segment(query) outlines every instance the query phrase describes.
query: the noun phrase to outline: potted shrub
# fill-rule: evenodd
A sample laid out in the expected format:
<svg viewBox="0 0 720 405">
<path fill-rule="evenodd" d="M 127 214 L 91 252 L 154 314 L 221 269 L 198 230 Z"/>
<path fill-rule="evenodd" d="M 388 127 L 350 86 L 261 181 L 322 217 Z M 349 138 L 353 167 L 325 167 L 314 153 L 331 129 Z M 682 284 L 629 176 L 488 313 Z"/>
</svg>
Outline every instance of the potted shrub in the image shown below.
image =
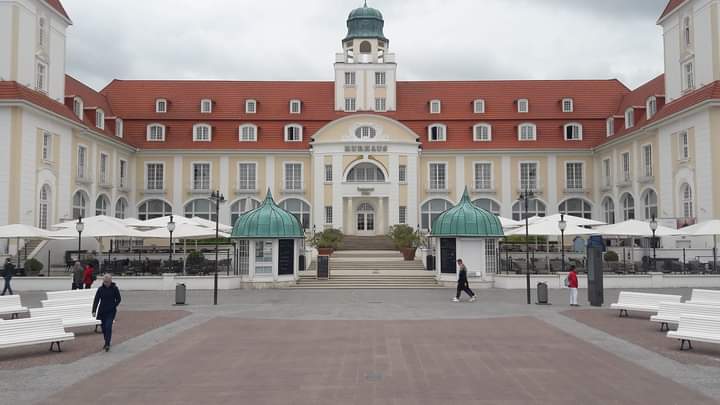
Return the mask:
<svg viewBox="0 0 720 405">
<path fill-rule="evenodd" d="M 402 252 L 405 261 L 410 261 L 415 259 L 416 251 L 421 241 L 421 237 L 418 231 L 414 230 L 411 226 L 404 225 L 397 225 L 390 227 L 388 236 L 393 242 L 396 248 Z"/>
<path fill-rule="evenodd" d="M 319 255 L 331 255 L 338 247 L 343 238 L 343 235 L 341 231 L 336 229 L 327 229 L 323 231 L 316 233 L 311 239 L 311 245 L 317 248 Z"/>
<path fill-rule="evenodd" d="M 616 252 L 612 251 L 607 251 L 605 254 L 604 258 L 606 262 L 618 262 L 619 260 L 619 258 Z"/>
<path fill-rule="evenodd" d="M 202 253 L 193 250 L 187 255 L 186 262 L 186 268 L 190 274 L 196 274 L 202 272 L 205 261 L 204 255 Z"/>
<path fill-rule="evenodd" d="M 24 272 L 26 276 L 37 276 L 41 272 L 44 267 L 42 263 L 35 259 L 32 258 L 27 260 L 24 264 Z"/>
</svg>

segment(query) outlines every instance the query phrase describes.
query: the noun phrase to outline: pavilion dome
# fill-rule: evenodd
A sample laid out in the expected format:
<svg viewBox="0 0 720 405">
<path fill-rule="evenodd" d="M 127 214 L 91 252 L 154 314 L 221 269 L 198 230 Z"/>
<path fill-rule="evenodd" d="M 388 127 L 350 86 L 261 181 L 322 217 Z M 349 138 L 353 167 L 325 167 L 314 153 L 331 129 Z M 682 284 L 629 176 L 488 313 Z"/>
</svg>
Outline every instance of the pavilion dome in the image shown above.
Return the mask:
<svg viewBox="0 0 720 405">
<path fill-rule="evenodd" d="M 359 38 L 374 38 L 388 42 L 383 33 L 384 21 L 382 13 L 377 9 L 370 7 L 365 3 L 363 7 L 352 10 L 348 16 L 347 23 L 348 32 L 343 41 Z"/>
<path fill-rule="evenodd" d="M 257 208 L 241 215 L 235 223 L 232 231 L 231 238 L 275 239 L 304 238 L 304 233 L 301 224 L 295 216 L 277 205 L 274 201 L 269 189 L 267 195 L 262 204 Z"/>
<path fill-rule="evenodd" d="M 497 216 L 473 204 L 466 188 L 460 202 L 455 206 L 445 211 L 433 222 L 430 236 L 435 237 L 504 237 L 504 232 L 500 221 Z"/>
</svg>

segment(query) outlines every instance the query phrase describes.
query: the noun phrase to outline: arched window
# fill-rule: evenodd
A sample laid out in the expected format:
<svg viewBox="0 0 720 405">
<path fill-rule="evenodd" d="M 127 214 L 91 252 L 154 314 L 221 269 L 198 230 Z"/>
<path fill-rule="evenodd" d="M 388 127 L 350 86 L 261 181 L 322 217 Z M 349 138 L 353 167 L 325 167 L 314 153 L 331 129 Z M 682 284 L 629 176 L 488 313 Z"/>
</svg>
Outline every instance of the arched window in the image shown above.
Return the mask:
<svg viewBox="0 0 720 405">
<path fill-rule="evenodd" d="M 563 214 L 589 219 L 592 219 L 592 208 L 590 203 L 583 199 L 576 198 L 574 199 L 569 199 L 563 202 L 559 206 L 559 212 Z"/>
<path fill-rule="evenodd" d="M 149 124 L 147 127 L 146 139 L 149 141 L 161 142 L 165 140 L 165 126 L 161 124 Z"/>
<path fill-rule="evenodd" d="M 167 216 L 172 214 L 172 209 L 170 205 L 164 201 L 155 199 L 143 202 L 138 208 L 138 220 L 147 220 Z"/>
<path fill-rule="evenodd" d="M 654 96 L 652 96 L 648 98 L 646 102 L 646 106 L 647 120 L 650 120 L 657 112 L 657 98 Z"/>
<path fill-rule="evenodd" d="M 483 124 L 476 124 L 473 128 L 473 140 L 477 142 L 488 141 L 492 141 L 492 128 L 490 124 L 481 123 Z"/>
<path fill-rule="evenodd" d="M 119 198 L 116 203 L 115 208 L 115 217 L 119 219 L 125 219 L 127 214 L 128 203 L 126 199 L 124 198 Z"/>
<path fill-rule="evenodd" d="M 426 230 L 431 229 L 433 223 L 436 218 L 442 213 L 453 206 L 449 201 L 442 199 L 433 199 L 424 203 L 421 207 L 421 227 Z"/>
<path fill-rule="evenodd" d="M 257 126 L 250 124 L 244 124 L 240 125 L 238 133 L 240 143 L 241 142 L 253 142 L 257 141 Z"/>
<path fill-rule="evenodd" d="M 96 202 L 96 206 L 95 215 L 106 215 L 108 214 L 108 210 L 110 206 L 110 202 L 107 196 L 103 195 L 101 195 L 97 198 Z"/>
<path fill-rule="evenodd" d="M 536 140 L 537 136 L 537 132 L 535 124 L 525 123 L 527 124 L 522 124 L 518 126 L 518 139 L 521 141 L 532 141 Z"/>
<path fill-rule="evenodd" d="M 370 53 L 372 48 L 371 45 L 372 44 L 368 41 L 364 41 L 360 43 L 359 49 L 360 53 Z"/>
<path fill-rule="evenodd" d="M 193 128 L 193 141 L 198 142 L 210 142 L 212 139 L 212 127 L 207 124 L 196 124 Z"/>
<path fill-rule="evenodd" d="M 48 184 L 42 186 L 39 196 L 39 206 L 38 227 L 42 229 L 48 229 L 50 224 L 50 204 L 51 190 Z"/>
<path fill-rule="evenodd" d="M 303 126 L 296 124 L 289 124 L 284 127 L 285 141 L 288 142 L 301 142 L 303 135 Z"/>
<path fill-rule="evenodd" d="M 604 219 L 605 222 L 609 224 L 615 224 L 615 207 L 613 199 L 609 197 L 607 197 L 603 200 L 602 204 Z"/>
<path fill-rule="evenodd" d="M 231 211 L 231 225 L 235 224 L 240 215 L 244 213 L 254 209 L 260 206 L 260 202 L 252 198 L 245 198 L 237 201 L 232 204 L 230 209 Z"/>
<path fill-rule="evenodd" d="M 625 117 L 625 128 L 628 129 L 634 126 L 634 109 L 631 107 L 626 110 L 624 115 Z"/>
<path fill-rule="evenodd" d="M 305 202 L 299 199 L 289 198 L 280 203 L 280 207 L 293 214 L 300 222 L 303 228 L 305 229 L 309 228 L 310 222 L 310 206 Z"/>
<path fill-rule="evenodd" d="M 635 208 L 634 197 L 629 193 L 625 193 L 621 198 L 621 203 L 623 214 L 623 220 L 635 219 Z"/>
<path fill-rule="evenodd" d="M 577 123 L 567 123 L 564 127 L 565 140 L 582 140 L 582 136 L 583 132 L 582 129 L 582 125 Z"/>
<path fill-rule="evenodd" d="M 73 197 L 73 218 L 77 219 L 80 217 L 87 217 L 87 211 L 86 211 L 89 199 L 89 198 L 86 192 L 82 190 L 78 190 Z"/>
<path fill-rule="evenodd" d="M 682 214 L 683 218 L 694 218 L 693 194 L 690 185 L 685 183 L 681 186 L 680 191 L 681 200 Z"/>
<path fill-rule="evenodd" d="M 524 202 L 522 201 L 518 201 L 513 205 L 512 210 L 512 219 L 517 221 L 524 220 L 526 216 L 529 217 L 537 216 L 542 217 L 546 216 L 546 205 L 542 201 L 535 199 L 528 201 L 528 210 L 526 215 L 525 211 Z"/>
<path fill-rule="evenodd" d="M 76 116 L 81 120 L 83 120 L 84 104 L 82 99 L 76 96 L 73 100 L 73 111 Z"/>
<path fill-rule="evenodd" d="M 156 113 L 166 113 L 168 110 L 168 104 L 166 99 L 156 99 Z"/>
<path fill-rule="evenodd" d="M 347 182 L 354 183 L 366 183 L 385 182 L 385 175 L 379 167 L 372 163 L 367 163 L 361 163 L 353 167 L 348 173 L 347 178 Z"/>
<path fill-rule="evenodd" d="M 500 215 L 500 205 L 495 201 L 491 199 L 486 198 L 482 198 L 473 201 L 473 204 L 480 208 L 481 208 L 496 215 Z"/>
<path fill-rule="evenodd" d="M 643 204 L 644 217 L 646 220 L 655 217 L 657 217 L 658 213 L 657 200 L 657 195 L 655 191 L 651 189 L 647 189 L 643 194 L 641 199 Z"/>
<path fill-rule="evenodd" d="M 105 119 L 105 115 L 103 110 L 98 108 L 97 110 L 96 108 L 96 120 L 95 124 L 97 128 L 102 129 L 104 129 L 105 125 L 104 124 Z"/>
<path fill-rule="evenodd" d="M 199 217 L 208 220 L 215 221 L 217 220 L 215 204 L 208 199 L 195 199 L 186 204 L 184 208 L 184 216 L 188 218 Z"/>
<path fill-rule="evenodd" d="M 355 137 L 362 140 L 373 139 L 376 135 L 376 129 L 370 126 L 361 126 L 355 130 Z"/>
<path fill-rule="evenodd" d="M 428 127 L 428 140 L 431 142 L 442 142 L 446 141 L 446 137 L 447 131 L 445 124 L 433 124 Z"/>
</svg>

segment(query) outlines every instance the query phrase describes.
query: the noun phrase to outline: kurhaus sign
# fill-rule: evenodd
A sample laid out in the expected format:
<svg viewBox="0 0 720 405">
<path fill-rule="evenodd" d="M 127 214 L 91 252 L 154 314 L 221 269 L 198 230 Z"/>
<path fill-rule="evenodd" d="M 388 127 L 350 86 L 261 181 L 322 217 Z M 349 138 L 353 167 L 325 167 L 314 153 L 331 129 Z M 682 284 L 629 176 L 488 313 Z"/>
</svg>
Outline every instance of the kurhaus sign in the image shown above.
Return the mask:
<svg viewBox="0 0 720 405">
<path fill-rule="evenodd" d="M 374 145 L 376 144 L 368 145 L 362 145 L 355 144 L 351 145 L 345 145 L 345 152 L 387 152 L 387 145 Z"/>
</svg>

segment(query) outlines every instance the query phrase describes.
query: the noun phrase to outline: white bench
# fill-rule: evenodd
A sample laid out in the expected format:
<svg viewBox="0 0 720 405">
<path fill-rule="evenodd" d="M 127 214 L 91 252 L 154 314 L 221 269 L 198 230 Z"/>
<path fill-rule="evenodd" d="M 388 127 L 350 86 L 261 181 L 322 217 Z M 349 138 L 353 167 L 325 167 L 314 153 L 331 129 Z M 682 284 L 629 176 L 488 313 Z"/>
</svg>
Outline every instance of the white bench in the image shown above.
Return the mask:
<svg viewBox="0 0 720 405">
<path fill-rule="evenodd" d="M 682 297 L 678 295 L 644 293 L 621 291 L 617 303 L 612 303 L 610 308 L 619 309 L 620 311 L 619 316 L 629 316 L 628 311 L 631 310 L 641 312 L 657 313 L 660 302 L 680 302 Z"/>
<path fill-rule="evenodd" d="M 682 315 L 697 315 L 713 317 L 720 317 L 720 305 L 704 305 L 684 303 L 668 302 L 662 302 L 661 301 L 657 315 L 650 316 L 650 321 L 661 323 L 661 331 L 668 330 L 670 324 L 677 325 L 681 316 Z"/>
<path fill-rule="evenodd" d="M 10 314 L 13 319 L 18 317 L 20 313 L 28 313 L 28 308 L 22 306 L 21 304 L 20 295 L 11 295 L 9 296 L 0 296 L 0 316 Z"/>
<path fill-rule="evenodd" d="M 720 305 L 720 290 L 714 290 L 692 289 L 691 299 L 687 303 L 707 305 Z"/>
<path fill-rule="evenodd" d="M 81 297 L 79 298 L 55 299 L 46 300 L 42 300 L 41 303 L 42 307 L 46 308 L 49 307 L 68 306 L 83 305 L 92 305 L 94 298 L 86 297 Z"/>
<path fill-rule="evenodd" d="M 682 314 L 680 318 L 677 331 L 668 331 L 667 337 L 677 339 L 681 341 L 681 350 L 684 350 L 685 343 L 688 342 L 688 349 L 692 349 L 692 341 L 698 341 L 702 342 L 720 344 L 720 317 L 710 317 L 698 315 L 688 315 Z"/>
<path fill-rule="evenodd" d="M 82 305 L 34 308 L 30 309 L 31 318 L 60 318 L 64 327 L 69 328 L 88 326 L 95 326 L 95 330 L 97 333 L 97 329 L 101 322 L 101 321 L 92 316 L 92 306 L 89 304 L 83 304 Z"/>
<path fill-rule="evenodd" d="M 97 289 L 84 289 L 82 290 L 72 290 L 54 291 L 50 291 L 46 292 L 47 298 L 48 300 L 63 299 L 68 299 L 88 297 L 93 300 Z"/>
<path fill-rule="evenodd" d="M 61 342 L 74 339 L 74 333 L 66 332 L 60 318 L 26 318 L 24 319 L 7 320 L 0 322 L 0 349 L 47 343 L 51 343 L 50 351 L 53 351 L 53 347 L 57 344 L 57 352 L 62 351 L 60 345 Z"/>
</svg>

